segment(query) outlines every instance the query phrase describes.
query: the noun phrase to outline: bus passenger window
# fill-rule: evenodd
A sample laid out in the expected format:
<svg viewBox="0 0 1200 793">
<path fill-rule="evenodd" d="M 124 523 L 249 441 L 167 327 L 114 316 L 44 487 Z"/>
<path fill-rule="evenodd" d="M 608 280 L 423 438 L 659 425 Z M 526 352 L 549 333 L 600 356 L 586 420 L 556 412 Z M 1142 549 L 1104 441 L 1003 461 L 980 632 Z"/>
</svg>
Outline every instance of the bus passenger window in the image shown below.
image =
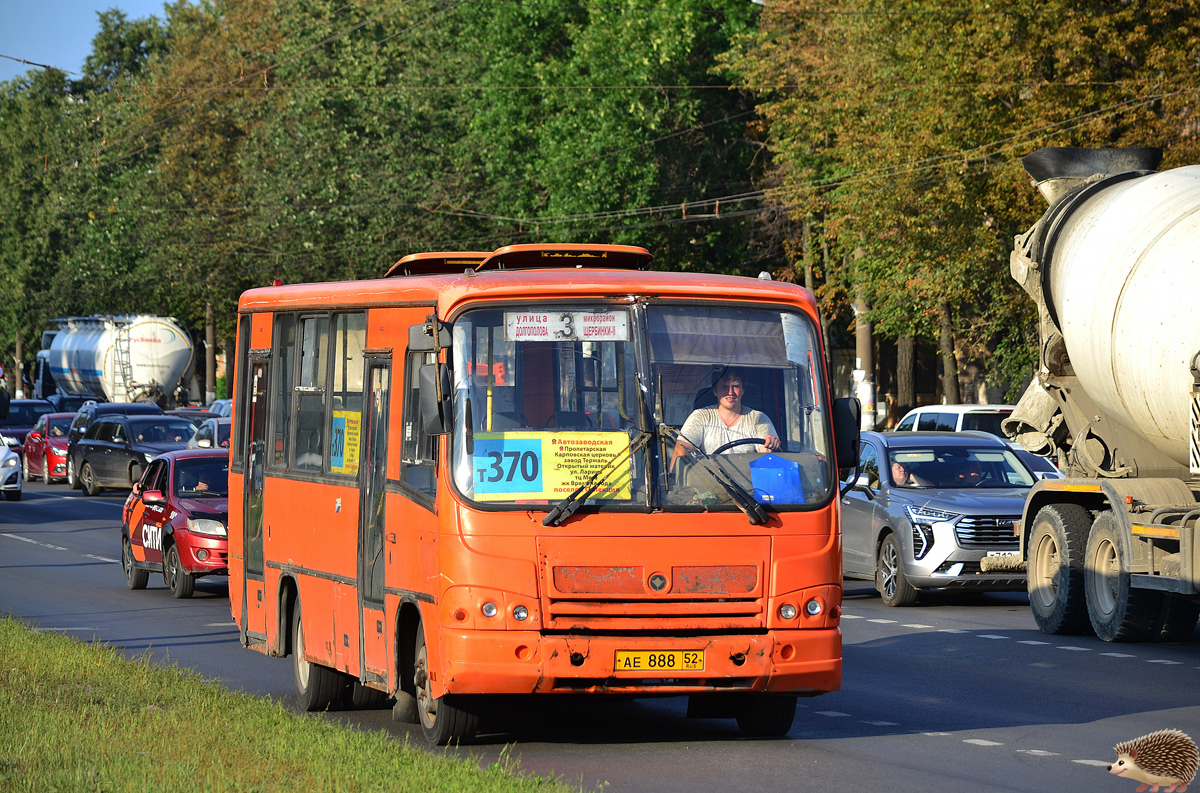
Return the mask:
<svg viewBox="0 0 1200 793">
<path fill-rule="evenodd" d="M 419 371 L 422 364 L 435 362 L 433 354 L 409 353 L 406 360 L 405 392 L 402 421 L 403 433 L 401 448 L 401 468 L 403 480 L 410 486 L 431 497 L 436 494 L 436 438 L 426 434 L 420 414 L 419 383 Z"/>
<path fill-rule="evenodd" d="M 301 319 L 299 374 L 299 382 L 296 389 L 295 456 L 293 468 L 297 469 L 318 471 L 322 469 L 324 445 L 323 441 L 326 394 L 326 377 L 328 353 L 329 317 L 310 317 Z"/>
<path fill-rule="evenodd" d="M 340 314 L 335 317 L 335 349 L 331 406 L 327 436 L 329 440 L 329 469 L 331 473 L 357 475 L 359 466 L 359 440 L 363 425 L 364 360 L 362 351 L 366 341 L 366 313 L 358 312 L 350 314 Z"/>
</svg>

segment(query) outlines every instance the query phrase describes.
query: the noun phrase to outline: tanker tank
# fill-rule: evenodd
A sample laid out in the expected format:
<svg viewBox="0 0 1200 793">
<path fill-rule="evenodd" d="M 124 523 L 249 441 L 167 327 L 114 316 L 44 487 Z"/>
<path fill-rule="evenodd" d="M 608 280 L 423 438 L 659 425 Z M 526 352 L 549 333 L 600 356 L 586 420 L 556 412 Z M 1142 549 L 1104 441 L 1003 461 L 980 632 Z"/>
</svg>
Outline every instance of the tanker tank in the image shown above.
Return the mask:
<svg viewBox="0 0 1200 793">
<path fill-rule="evenodd" d="M 55 321 L 58 327 L 48 351 L 49 368 L 59 390 L 66 394 L 97 397 L 117 402 L 151 401 L 167 403 L 190 369 L 193 361 L 193 346 L 188 334 L 171 318 L 143 315 L 106 315 L 100 316 L 61 318 Z"/>
<path fill-rule="evenodd" d="M 1200 246 L 1200 165 L 1157 172 L 1158 150 L 1105 150 L 1047 149 L 1026 158 L 1025 165 L 1052 206 L 1034 228 L 1019 241 L 1011 263 L 1012 275 L 1037 301 L 1042 324 L 1043 364 L 1039 375 L 1006 425 L 1027 449 L 1041 453 L 1057 448 L 1081 475 L 1122 476 L 1134 472 L 1187 478 L 1189 464 L 1192 363 L 1200 344 L 1200 270 L 1196 261 Z M 1074 400 L 1048 400 L 1044 391 L 1062 376 L 1078 380 Z M 1080 412 L 1054 423 L 1054 412 Z M 1075 440 L 1069 449 L 1063 443 L 1068 438 Z"/>
</svg>

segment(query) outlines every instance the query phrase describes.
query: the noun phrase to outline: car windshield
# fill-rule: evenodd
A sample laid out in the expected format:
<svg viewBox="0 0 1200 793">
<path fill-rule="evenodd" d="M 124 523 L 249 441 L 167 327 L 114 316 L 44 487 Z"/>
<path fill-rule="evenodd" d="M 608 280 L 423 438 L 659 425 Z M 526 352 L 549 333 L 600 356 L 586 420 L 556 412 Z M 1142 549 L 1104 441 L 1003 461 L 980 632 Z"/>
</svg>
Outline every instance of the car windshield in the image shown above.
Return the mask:
<svg viewBox="0 0 1200 793">
<path fill-rule="evenodd" d="M 174 491 L 176 496 L 193 498 L 216 497 L 226 497 L 228 492 L 228 473 L 229 465 L 228 458 L 184 458 L 175 460 L 175 486 Z"/>
<path fill-rule="evenodd" d="M 1011 450 L 992 448 L 952 447 L 932 446 L 891 451 L 889 455 L 892 486 L 906 488 L 995 488 L 1030 487 L 1035 483 L 1033 478 Z"/>
<path fill-rule="evenodd" d="M 49 419 L 47 432 L 50 437 L 65 437 L 72 422 L 72 418 Z"/>
<path fill-rule="evenodd" d="M 588 503 L 649 509 L 655 489 L 666 509 L 740 509 L 739 501 L 797 510 L 826 500 L 837 477 L 832 469 L 817 332 L 811 320 L 797 312 L 746 306 L 653 305 L 638 307 L 575 303 L 519 310 L 487 309 L 468 311 L 454 323 L 454 483 L 466 497 L 496 505 L 556 505 L 584 486 Z M 726 439 L 707 432 L 720 403 L 716 390 L 734 379 L 739 425 Z M 666 455 L 662 465 L 651 466 L 650 455 Z"/>
<path fill-rule="evenodd" d="M 11 405 L 8 418 L 4 423 L 9 426 L 18 427 L 33 426 L 41 415 L 54 412 L 54 407 L 48 403 L 26 404 L 15 404 Z"/>
<path fill-rule="evenodd" d="M 181 419 L 167 419 L 157 418 L 131 419 L 129 423 L 132 441 L 140 443 L 186 443 L 194 433 L 195 427 L 191 422 Z"/>
</svg>

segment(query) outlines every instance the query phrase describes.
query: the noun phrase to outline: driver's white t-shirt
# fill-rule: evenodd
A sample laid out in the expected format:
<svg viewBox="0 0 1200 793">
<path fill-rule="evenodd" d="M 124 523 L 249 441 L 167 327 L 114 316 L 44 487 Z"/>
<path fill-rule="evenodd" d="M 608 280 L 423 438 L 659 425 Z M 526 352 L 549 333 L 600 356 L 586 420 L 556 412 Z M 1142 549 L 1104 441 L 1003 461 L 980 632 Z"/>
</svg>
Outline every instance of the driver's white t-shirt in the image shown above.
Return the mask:
<svg viewBox="0 0 1200 793">
<path fill-rule="evenodd" d="M 749 438 L 764 438 L 769 435 L 778 437 L 777 433 L 770 419 L 763 412 L 743 407 L 740 419 L 732 426 L 727 426 L 719 414 L 719 407 L 698 408 L 686 419 L 679 433 L 684 440 L 700 448 L 705 454 L 711 454 L 714 450 L 731 441 Z M 756 451 L 759 447 L 752 444 L 744 444 L 727 449 L 723 454 L 749 453 Z"/>
</svg>

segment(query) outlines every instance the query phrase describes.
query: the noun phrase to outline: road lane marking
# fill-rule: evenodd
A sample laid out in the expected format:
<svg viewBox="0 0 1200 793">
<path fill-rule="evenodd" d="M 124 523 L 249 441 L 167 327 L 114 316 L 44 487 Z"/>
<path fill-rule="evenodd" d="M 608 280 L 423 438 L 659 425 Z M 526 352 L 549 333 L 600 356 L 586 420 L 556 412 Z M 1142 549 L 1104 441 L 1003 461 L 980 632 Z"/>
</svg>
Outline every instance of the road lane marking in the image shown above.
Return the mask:
<svg viewBox="0 0 1200 793">
<path fill-rule="evenodd" d="M 15 534 L 3 533 L 0 536 L 11 538 L 50 549 L 64 551 L 68 550 L 67 548 L 41 542 Z"/>
<path fill-rule="evenodd" d="M 887 721 L 876 721 L 864 720 L 862 723 L 875 726 L 899 726 L 898 723 Z"/>
<path fill-rule="evenodd" d="M 880 624 L 894 624 L 898 622 L 897 620 L 881 619 L 869 619 L 868 622 Z"/>
<path fill-rule="evenodd" d="M 939 629 L 939 632 L 954 634 L 964 634 L 968 633 L 968 631 L 956 629 Z"/>
<path fill-rule="evenodd" d="M 1182 662 L 1175 661 L 1163 659 L 1153 659 L 1146 662 L 1154 664 L 1173 665 L 1178 665 L 1182 663 Z"/>
<path fill-rule="evenodd" d="M 1074 763 L 1093 766 L 1106 767 L 1112 764 L 1112 761 L 1098 760 L 1077 759 L 1071 761 Z"/>
<path fill-rule="evenodd" d="M 1136 657 L 1135 655 L 1122 653 L 1112 652 L 1107 653 L 1101 653 L 1102 656 L 1118 658 L 1132 658 Z"/>
<path fill-rule="evenodd" d="M 975 745 L 984 746 L 1003 746 L 1003 743 L 996 742 L 983 739 L 964 739 L 963 742 Z"/>
<path fill-rule="evenodd" d="M 210 623 L 206 624 L 206 627 L 236 627 L 236 622 L 219 622 L 217 623 Z"/>
<path fill-rule="evenodd" d="M 1008 636 L 1001 635 L 983 634 L 979 634 L 977 638 L 994 639 L 1008 639 Z"/>
<path fill-rule="evenodd" d="M 821 715 L 832 717 L 847 717 L 851 714 L 835 711 L 815 711 L 816 714 Z"/>
<path fill-rule="evenodd" d="M 856 615 L 848 614 L 843 613 L 841 618 L 845 620 L 846 619 L 863 619 L 864 617 L 860 615 Z"/>
<path fill-rule="evenodd" d="M 1090 651 L 1090 648 L 1081 647 L 1077 646 L 1059 646 L 1057 649 L 1069 651 L 1079 651 L 1083 652 Z"/>
<path fill-rule="evenodd" d="M 931 625 L 919 624 L 904 624 L 902 627 L 917 629 L 929 629 L 935 627 Z"/>
<path fill-rule="evenodd" d="M 1017 749 L 1016 752 L 1023 753 L 1035 756 L 1059 756 L 1059 753 L 1052 752 L 1038 749 Z"/>
<path fill-rule="evenodd" d="M 90 554 L 84 554 L 85 557 L 104 562 L 109 563 L 119 564 L 121 562 L 119 560 L 98 556 Z"/>
<path fill-rule="evenodd" d="M 1036 646 L 1040 646 L 1049 645 L 1049 642 L 1032 640 L 1024 640 L 1017 642 L 1024 645 Z"/>
</svg>

